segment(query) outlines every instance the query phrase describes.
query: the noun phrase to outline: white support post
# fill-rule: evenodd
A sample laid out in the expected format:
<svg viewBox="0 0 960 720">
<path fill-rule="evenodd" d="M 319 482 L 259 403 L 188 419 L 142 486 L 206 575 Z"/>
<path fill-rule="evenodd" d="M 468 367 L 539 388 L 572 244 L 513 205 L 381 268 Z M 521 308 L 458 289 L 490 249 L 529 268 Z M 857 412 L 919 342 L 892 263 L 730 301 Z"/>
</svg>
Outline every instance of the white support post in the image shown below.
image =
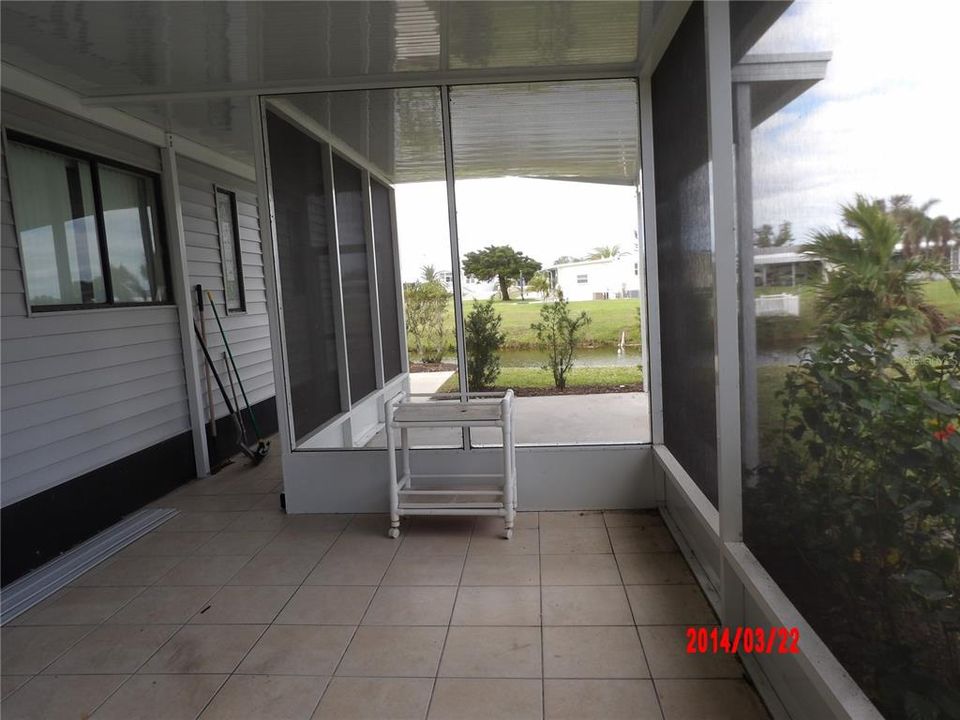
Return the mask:
<svg viewBox="0 0 960 720">
<path fill-rule="evenodd" d="M 644 77 L 639 80 L 640 133 L 641 147 L 641 204 L 643 228 L 643 248 L 645 280 L 644 316 L 646 324 L 645 345 L 643 349 L 645 371 L 644 384 L 649 394 L 652 444 L 663 445 L 663 408 L 658 261 L 654 150 L 653 131 L 653 114 L 650 77 Z M 662 499 L 662 485 L 657 483 L 661 494 L 658 499 Z"/>
<path fill-rule="evenodd" d="M 757 361 L 755 283 L 755 266 L 753 254 L 752 142 L 751 101 L 751 89 L 749 83 L 739 83 L 735 86 L 736 150 L 737 232 L 740 258 L 740 288 L 741 306 L 740 321 L 741 327 L 742 439 L 743 466 L 749 471 L 753 471 L 759 464 L 758 400 L 756 370 Z"/>
<path fill-rule="evenodd" d="M 374 223 L 370 182 L 372 176 L 368 170 L 362 170 L 361 189 L 363 207 L 364 235 L 367 259 L 368 283 L 376 388 L 383 388 L 385 384 L 379 298 L 379 284 L 377 268 L 376 247 L 376 240 L 374 236 Z"/>
<path fill-rule="evenodd" d="M 253 126 L 253 138 L 261 245 L 264 258 L 264 273 L 275 392 L 275 398 L 282 453 L 286 455 L 292 452 L 295 436 L 287 372 L 286 351 L 283 324 L 283 308 L 279 262 L 276 249 L 276 223 L 270 174 L 269 146 L 266 131 L 265 111 L 259 98 L 250 98 L 250 114 Z"/>
<path fill-rule="evenodd" d="M 705 18 L 711 187 L 711 229 L 714 252 L 715 341 L 717 358 L 716 413 L 718 460 L 718 502 L 720 543 L 725 544 L 742 542 L 739 324 L 737 254 L 735 215 L 736 194 L 734 168 L 733 117 L 729 13 L 729 1 L 705 2 Z M 728 626 L 741 625 L 743 618 L 743 585 L 724 555 L 721 565 L 721 621 Z"/>
<path fill-rule="evenodd" d="M 206 442 L 205 417 L 201 391 L 198 351 L 194 331 L 193 294 L 190 287 L 176 157 L 173 135 L 167 133 L 162 151 L 162 187 L 167 235 L 169 243 L 174 297 L 178 310 L 181 345 L 186 382 L 189 415 L 193 441 L 197 477 L 207 477 L 210 473 L 209 456 Z"/>
<path fill-rule="evenodd" d="M 345 447 L 352 447 L 352 431 L 349 414 L 352 404 L 349 377 L 349 363 L 343 298 L 342 277 L 340 266 L 339 243 L 336 203 L 336 194 L 333 164 L 333 151 L 331 146 L 327 144 L 323 159 L 323 184 L 326 191 L 328 215 L 327 227 L 332 231 L 328 233 L 330 260 L 330 272 L 332 288 L 333 311 L 338 361 L 339 383 L 341 402 L 341 412 L 349 416 L 343 426 L 343 442 Z"/>
<path fill-rule="evenodd" d="M 459 389 L 462 401 L 467 401 L 467 387 L 465 342 L 460 256 L 457 219 L 455 181 L 452 134 L 452 120 L 450 108 L 449 86 L 441 86 L 441 106 L 447 201 L 451 259 L 451 275 L 452 279 L 457 348 Z M 470 449 L 470 428 L 464 428 L 463 433 L 464 449 Z"/>
<path fill-rule="evenodd" d="M 409 373 L 409 357 L 404 302 L 403 283 L 401 272 L 399 249 L 399 239 L 397 221 L 397 213 L 395 195 L 395 191 L 391 186 L 383 184 L 388 188 L 393 257 L 394 261 L 394 275 L 397 297 L 397 305 L 398 325 L 400 333 L 401 355 L 401 369 L 403 373 Z"/>
</svg>

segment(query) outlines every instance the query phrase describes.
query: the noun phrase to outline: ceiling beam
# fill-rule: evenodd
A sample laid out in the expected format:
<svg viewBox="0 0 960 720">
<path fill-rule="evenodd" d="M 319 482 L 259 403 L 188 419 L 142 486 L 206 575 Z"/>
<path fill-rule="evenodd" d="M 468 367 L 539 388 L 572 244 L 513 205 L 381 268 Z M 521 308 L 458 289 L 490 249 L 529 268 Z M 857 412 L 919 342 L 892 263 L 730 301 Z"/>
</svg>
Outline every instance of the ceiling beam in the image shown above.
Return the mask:
<svg viewBox="0 0 960 720">
<path fill-rule="evenodd" d="M 186 101 L 271 95 L 412 87 L 550 81 L 633 78 L 637 77 L 637 63 L 623 63 L 592 65 L 494 68 L 473 70 L 426 71 L 347 76 L 319 81 L 315 80 L 272 82 L 249 82 L 214 85 L 138 86 L 111 89 L 109 93 L 85 95 L 80 102 L 89 107 L 111 107 L 128 104 Z"/>
</svg>

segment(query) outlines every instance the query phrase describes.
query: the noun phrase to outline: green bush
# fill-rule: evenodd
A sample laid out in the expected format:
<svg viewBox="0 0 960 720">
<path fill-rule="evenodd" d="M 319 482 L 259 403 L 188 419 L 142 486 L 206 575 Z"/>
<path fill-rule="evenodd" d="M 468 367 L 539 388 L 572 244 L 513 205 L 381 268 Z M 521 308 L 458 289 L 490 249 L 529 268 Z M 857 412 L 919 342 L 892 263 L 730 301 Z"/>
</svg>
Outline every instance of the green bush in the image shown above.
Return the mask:
<svg viewBox="0 0 960 720">
<path fill-rule="evenodd" d="M 551 371 L 556 388 L 565 390 L 567 374 L 572 367 L 580 331 L 592 321 L 585 311 L 575 318 L 571 318 L 568 303 L 560 293 L 556 302 L 544 305 L 540 310 L 540 322 L 531 324 L 531 329 L 535 330 L 540 347 L 547 351 L 547 361 L 543 368 Z"/>
<path fill-rule="evenodd" d="M 505 335 L 501 330 L 502 316 L 495 312 L 492 299 L 487 301 L 475 303 L 465 321 L 465 342 L 467 358 L 468 388 L 472 391 L 486 390 L 493 387 L 500 372 L 500 358 L 499 351 L 505 341 Z"/>
<path fill-rule="evenodd" d="M 827 625 L 824 635 L 888 717 L 960 718 L 960 694 L 950 689 L 957 671 L 948 669 L 950 636 L 960 622 L 960 327 L 934 338 L 932 347 L 901 361 L 895 356 L 890 323 L 862 323 L 855 326 L 835 324 L 822 327 L 820 347 L 802 351 L 799 365 L 788 370 L 780 397 L 784 411 L 771 465 L 748 477 L 744 494 L 746 531 L 763 562 L 815 591 L 799 590 L 797 600 L 804 614 Z"/>
<path fill-rule="evenodd" d="M 413 341 L 413 349 L 416 356 L 424 363 L 441 363 L 447 344 L 445 334 L 445 315 L 449 296 L 444 286 L 436 279 L 411 283 L 404 286 L 404 295 L 407 329 Z"/>
</svg>

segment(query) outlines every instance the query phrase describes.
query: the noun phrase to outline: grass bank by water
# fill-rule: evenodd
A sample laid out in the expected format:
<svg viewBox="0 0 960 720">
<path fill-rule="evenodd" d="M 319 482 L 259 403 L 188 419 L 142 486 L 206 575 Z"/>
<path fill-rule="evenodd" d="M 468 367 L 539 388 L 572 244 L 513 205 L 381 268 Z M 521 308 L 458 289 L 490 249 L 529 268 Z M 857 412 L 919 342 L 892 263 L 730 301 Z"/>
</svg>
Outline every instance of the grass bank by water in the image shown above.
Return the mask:
<svg viewBox="0 0 960 720">
<path fill-rule="evenodd" d="M 570 372 L 567 379 L 567 394 L 581 394 L 586 391 L 594 392 L 639 391 L 642 385 L 642 371 L 637 367 L 574 367 Z M 551 371 L 538 368 L 502 368 L 496 384 L 497 389 L 513 388 L 520 394 L 548 394 L 544 391 L 555 390 Z M 440 388 L 438 392 L 456 392 L 458 387 L 458 376 L 455 372 Z M 522 393 L 528 389 L 530 393 Z"/>
</svg>

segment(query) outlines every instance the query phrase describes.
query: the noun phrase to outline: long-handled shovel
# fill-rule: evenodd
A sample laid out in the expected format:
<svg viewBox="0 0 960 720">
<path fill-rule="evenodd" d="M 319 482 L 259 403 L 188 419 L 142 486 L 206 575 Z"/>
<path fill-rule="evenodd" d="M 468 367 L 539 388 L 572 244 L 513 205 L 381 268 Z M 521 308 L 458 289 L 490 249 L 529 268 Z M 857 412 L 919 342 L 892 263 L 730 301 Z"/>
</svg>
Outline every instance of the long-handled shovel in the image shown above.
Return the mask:
<svg viewBox="0 0 960 720">
<path fill-rule="evenodd" d="M 251 406 L 244 389 L 230 346 L 220 319 L 219 314 L 213 299 L 211 292 L 207 290 L 207 296 L 223 340 L 226 351 L 232 367 L 245 404 L 247 412 L 250 418 L 252 427 L 257 437 L 257 447 L 254 452 L 262 458 L 266 455 L 269 450 L 270 442 L 264 439 L 261 433 Z"/>
<path fill-rule="evenodd" d="M 259 463 L 265 455 L 249 449 L 245 443 L 243 425 L 238 412 L 231 403 L 225 387 L 217 371 L 200 331 L 194 323 L 195 333 L 208 365 L 219 388 L 225 404 L 234 421 L 237 434 L 237 444 L 242 453 L 245 455 L 255 464 Z"/>
</svg>

